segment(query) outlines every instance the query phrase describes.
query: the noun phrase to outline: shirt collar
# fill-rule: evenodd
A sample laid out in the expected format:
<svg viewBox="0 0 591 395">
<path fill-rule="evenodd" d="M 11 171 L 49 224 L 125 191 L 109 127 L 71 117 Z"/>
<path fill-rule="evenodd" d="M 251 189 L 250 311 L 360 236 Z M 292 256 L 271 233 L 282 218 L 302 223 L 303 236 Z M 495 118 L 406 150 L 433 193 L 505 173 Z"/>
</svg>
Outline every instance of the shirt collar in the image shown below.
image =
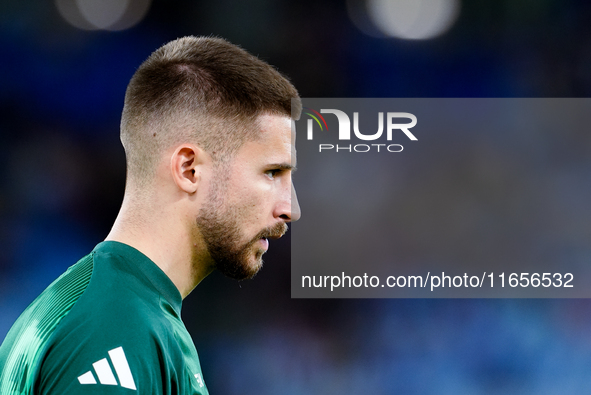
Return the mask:
<svg viewBox="0 0 591 395">
<path fill-rule="evenodd" d="M 124 261 L 128 263 L 129 268 L 139 276 L 146 280 L 154 289 L 164 297 L 180 317 L 180 313 L 182 304 L 182 297 L 179 291 L 172 281 L 160 267 L 154 263 L 151 259 L 135 248 L 123 243 L 115 241 L 103 241 L 95 247 L 94 252 L 114 254 L 122 257 Z"/>
</svg>

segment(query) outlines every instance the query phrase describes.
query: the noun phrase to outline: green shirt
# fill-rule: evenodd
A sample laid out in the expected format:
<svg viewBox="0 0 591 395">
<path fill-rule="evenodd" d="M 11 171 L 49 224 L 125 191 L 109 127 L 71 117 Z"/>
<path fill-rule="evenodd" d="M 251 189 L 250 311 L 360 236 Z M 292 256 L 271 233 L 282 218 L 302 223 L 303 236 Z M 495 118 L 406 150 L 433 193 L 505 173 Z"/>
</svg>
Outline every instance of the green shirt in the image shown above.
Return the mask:
<svg viewBox="0 0 591 395">
<path fill-rule="evenodd" d="M 60 394 L 208 394 L 203 378 L 196 349 L 180 317 L 182 298 L 177 288 L 162 270 L 147 257 L 132 247 L 118 242 L 108 241 L 99 244 L 92 252 L 70 268 L 56 280 L 27 308 L 14 324 L 0 348 L 0 395 Z"/>
</svg>

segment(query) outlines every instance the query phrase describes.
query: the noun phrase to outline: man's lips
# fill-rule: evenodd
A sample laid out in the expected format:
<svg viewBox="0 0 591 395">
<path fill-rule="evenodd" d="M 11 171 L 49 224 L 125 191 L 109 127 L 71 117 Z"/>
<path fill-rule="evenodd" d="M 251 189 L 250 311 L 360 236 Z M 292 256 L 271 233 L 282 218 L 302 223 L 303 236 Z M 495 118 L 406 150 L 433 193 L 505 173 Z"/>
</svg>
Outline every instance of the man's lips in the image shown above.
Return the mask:
<svg viewBox="0 0 591 395">
<path fill-rule="evenodd" d="M 260 237 L 258 239 L 260 240 L 265 251 L 268 250 L 269 244 L 268 239 L 278 239 L 286 233 L 288 229 L 287 225 L 283 223 L 279 223 L 279 224 L 267 229 L 260 233 Z"/>
<path fill-rule="evenodd" d="M 262 246 L 265 251 L 268 250 L 269 246 L 269 242 L 267 238 L 261 238 L 260 240 L 262 244 Z"/>
</svg>

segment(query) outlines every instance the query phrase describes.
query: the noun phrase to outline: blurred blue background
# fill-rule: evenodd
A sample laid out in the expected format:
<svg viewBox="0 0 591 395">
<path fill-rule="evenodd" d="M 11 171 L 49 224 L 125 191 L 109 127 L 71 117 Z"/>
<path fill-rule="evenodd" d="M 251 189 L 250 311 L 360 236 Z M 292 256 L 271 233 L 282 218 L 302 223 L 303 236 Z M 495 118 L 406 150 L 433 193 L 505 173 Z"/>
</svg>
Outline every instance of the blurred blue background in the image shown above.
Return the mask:
<svg viewBox="0 0 591 395">
<path fill-rule="evenodd" d="M 350 1 L 223 0 L 215 2 L 188 0 L 142 2 L 145 14 L 136 25 L 124 30 L 85 30 L 74 26 L 90 27 L 82 18 L 94 6 L 90 0 L 27 1 L 2 0 L 0 10 L 0 340 L 20 313 L 48 284 L 107 235 L 123 196 L 125 172 L 124 154 L 118 138 L 118 125 L 126 85 L 136 68 L 157 46 L 183 35 L 221 35 L 274 65 L 291 78 L 303 97 L 589 97 L 591 93 L 591 3 L 583 0 L 465 0 L 457 5 L 457 15 L 440 35 L 426 40 L 387 37 L 371 24 L 362 2 Z M 400 394 L 575 394 L 588 393 L 591 368 L 591 303 L 587 300 L 290 300 L 289 239 L 273 242 L 263 271 L 253 280 L 238 283 L 213 273 L 184 302 L 183 317 L 200 354 L 205 379 L 212 394 L 337 394 L 341 393 Z M 578 196 L 575 204 L 584 204 L 590 199 Z M 404 8 L 404 1 L 390 3 Z"/>
</svg>

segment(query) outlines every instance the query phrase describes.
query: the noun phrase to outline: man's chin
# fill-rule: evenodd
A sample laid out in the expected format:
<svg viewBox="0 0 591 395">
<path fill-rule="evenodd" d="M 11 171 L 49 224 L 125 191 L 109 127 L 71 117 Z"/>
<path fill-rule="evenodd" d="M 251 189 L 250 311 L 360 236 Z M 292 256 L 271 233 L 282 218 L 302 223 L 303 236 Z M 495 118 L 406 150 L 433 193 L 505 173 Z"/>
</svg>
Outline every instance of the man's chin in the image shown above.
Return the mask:
<svg viewBox="0 0 591 395">
<path fill-rule="evenodd" d="M 255 254 L 254 260 L 248 264 L 248 268 L 247 269 L 248 275 L 243 279 L 251 279 L 255 277 L 257 273 L 261 270 L 263 266 L 263 262 L 262 257 L 265 252 L 260 250 Z"/>
<path fill-rule="evenodd" d="M 257 250 L 254 254 L 249 257 L 248 261 L 244 260 L 236 261 L 222 261 L 216 262 L 216 268 L 223 274 L 228 277 L 239 280 L 253 279 L 263 266 L 262 256 L 265 251 L 261 250 Z"/>
</svg>

